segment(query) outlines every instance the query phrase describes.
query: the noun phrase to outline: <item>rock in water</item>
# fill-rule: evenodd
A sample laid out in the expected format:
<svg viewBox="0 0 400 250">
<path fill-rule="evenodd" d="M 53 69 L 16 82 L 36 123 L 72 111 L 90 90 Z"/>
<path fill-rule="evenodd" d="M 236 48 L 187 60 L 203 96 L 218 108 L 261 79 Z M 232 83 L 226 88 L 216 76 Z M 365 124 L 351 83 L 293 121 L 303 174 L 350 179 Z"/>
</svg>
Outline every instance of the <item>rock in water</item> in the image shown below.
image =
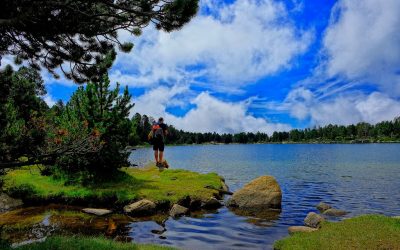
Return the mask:
<svg viewBox="0 0 400 250">
<path fill-rule="evenodd" d="M 291 234 L 299 232 L 310 232 L 317 231 L 317 229 L 315 228 L 304 226 L 290 226 L 288 229 L 289 233 Z"/>
<path fill-rule="evenodd" d="M 18 199 L 11 198 L 11 197 L 4 193 L 0 193 L 0 213 L 8 211 L 23 205 L 23 204 L 22 200 Z"/>
<path fill-rule="evenodd" d="M 131 204 L 124 207 L 124 212 L 133 215 L 150 215 L 154 214 L 156 208 L 156 204 L 150 200 L 144 199 L 142 200 L 141 200 Z"/>
<path fill-rule="evenodd" d="M 178 204 L 174 204 L 169 213 L 171 217 L 175 217 L 173 218 L 184 215 L 188 213 L 189 209 L 185 207 Z"/>
<path fill-rule="evenodd" d="M 202 204 L 202 208 L 209 209 L 216 209 L 222 206 L 222 205 L 216 198 L 212 197 L 211 198 L 207 200 Z"/>
<path fill-rule="evenodd" d="M 235 207 L 242 209 L 266 209 L 270 208 L 279 209 L 281 208 L 282 193 L 279 185 L 275 178 L 271 176 L 262 176 L 255 179 L 247 184 L 241 189 L 235 192 L 232 197 L 228 202 L 228 206 Z"/>
<path fill-rule="evenodd" d="M 83 209 L 82 210 L 82 211 L 89 214 L 93 214 L 99 216 L 107 215 L 108 214 L 112 213 L 112 211 L 110 210 L 105 209 L 89 208 L 85 208 Z"/>
<path fill-rule="evenodd" d="M 332 206 L 323 202 L 320 202 L 316 207 L 318 210 L 322 212 L 327 210 L 331 208 L 332 208 Z"/>
<path fill-rule="evenodd" d="M 347 212 L 346 211 L 333 208 L 331 208 L 323 212 L 323 215 L 334 216 L 343 216 L 347 214 Z"/>
<path fill-rule="evenodd" d="M 305 225 L 309 227 L 315 228 L 319 228 L 320 227 L 322 222 L 325 220 L 322 216 L 317 214 L 314 212 L 310 212 L 306 217 L 304 220 Z"/>
</svg>

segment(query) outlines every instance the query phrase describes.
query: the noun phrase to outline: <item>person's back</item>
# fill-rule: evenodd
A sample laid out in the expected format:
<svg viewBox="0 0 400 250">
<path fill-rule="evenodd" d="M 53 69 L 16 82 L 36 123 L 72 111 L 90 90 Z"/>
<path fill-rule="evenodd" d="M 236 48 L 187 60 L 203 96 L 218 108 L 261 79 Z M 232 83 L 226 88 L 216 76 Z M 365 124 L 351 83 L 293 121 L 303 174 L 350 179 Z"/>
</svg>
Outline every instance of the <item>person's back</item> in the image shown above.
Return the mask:
<svg viewBox="0 0 400 250">
<path fill-rule="evenodd" d="M 164 122 L 163 118 L 161 116 L 158 121 L 158 123 L 154 124 L 152 129 L 153 135 L 153 148 L 157 167 L 158 166 L 162 163 L 163 159 L 163 154 L 165 146 L 164 142 L 165 138 L 168 133 L 167 126 Z"/>
</svg>

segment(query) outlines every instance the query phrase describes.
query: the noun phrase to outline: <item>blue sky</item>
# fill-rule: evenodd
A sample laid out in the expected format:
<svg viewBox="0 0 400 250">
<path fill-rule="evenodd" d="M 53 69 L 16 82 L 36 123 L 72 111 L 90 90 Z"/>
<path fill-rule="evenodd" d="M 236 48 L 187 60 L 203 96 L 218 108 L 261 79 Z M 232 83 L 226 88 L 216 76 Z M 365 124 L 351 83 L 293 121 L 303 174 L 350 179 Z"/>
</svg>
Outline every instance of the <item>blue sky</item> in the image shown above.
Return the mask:
<svg viewBox="0 0 400 250">
<path fill-rule="evenodd" d="M 185 130 L 196 131 L 236 132 L 243 131 L 262 131 L 270 133 L 275 130 L 285 130 L 330 124 L 348 124 L 363 121 L 374 123 L 384 120 L 390 120 L 400 115 L 400 0 L 323 0 L 257 0 L 218 1 L 214 0 L 202 0 L 199 15 L 182 29 L 168 34 L 148 27 L 139 38 L 125 33 L 120 34 L 121 39 L 136 44 L 130 54 L 119 53 L 110 73 L 112 81 L 129 86 L 135 105 L 131 113 L 145 113 L 155 117 L 164 116 L 167 122 Z M 56 81 L 44 73 L 48 91 L 47 102 L 52 103 L 59 98 L 66 101 L 76 88 L 74 84 L 63 79 Z"/>
</svg>

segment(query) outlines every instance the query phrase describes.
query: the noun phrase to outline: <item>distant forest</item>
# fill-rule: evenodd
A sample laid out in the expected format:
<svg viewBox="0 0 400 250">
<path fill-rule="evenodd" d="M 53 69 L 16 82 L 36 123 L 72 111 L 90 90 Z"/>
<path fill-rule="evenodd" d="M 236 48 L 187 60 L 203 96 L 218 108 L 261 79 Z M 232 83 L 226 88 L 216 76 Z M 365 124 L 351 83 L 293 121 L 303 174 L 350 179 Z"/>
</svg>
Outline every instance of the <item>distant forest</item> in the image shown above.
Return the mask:
<svg viewBox="0 0 400 250">
<path fill-rule="evenodd" d="M 374 125 L 363 122 L 346 126 L 340 125 L 329 125 L 321 127 L 308 128 L 304 129 L 296 129 L 286 132 L 274 132 L 270 135 L 262 132 L 244 132 L 233 134 L 226 133 L 222 134 L 208 132 L 204 133 L 188 132 L 176 129 L 173 125 L 168 125 L 169 134 L 166 140 L 167 144 L 189 144 L 220 143 L 226 144 L 235 143 L 360 143 L 383 142 L 400 142 L 400 116 L 391 121 L 383 121 Z M 141 145 L 148 143 L 147 137 L 150 130 L 154 118 L 136 113 L 132 119 L 132 134 L 130 137 L 130 146 Z"/>
</svg>

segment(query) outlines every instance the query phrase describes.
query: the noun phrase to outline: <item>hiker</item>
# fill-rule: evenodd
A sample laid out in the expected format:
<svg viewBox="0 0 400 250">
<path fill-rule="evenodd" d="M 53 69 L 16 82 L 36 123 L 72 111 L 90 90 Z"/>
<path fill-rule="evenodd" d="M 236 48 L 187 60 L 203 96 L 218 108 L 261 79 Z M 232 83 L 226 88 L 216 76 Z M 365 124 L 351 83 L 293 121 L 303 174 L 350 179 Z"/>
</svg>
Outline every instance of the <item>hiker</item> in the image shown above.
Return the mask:
<svg viewBox="0 0 400 250">
<path fill-rule="evenodd" d="M 153 124 L 151 134 L 152 132 L 152 141 L 155 159 L 156 161 L 156 165 L 158 166 L 162 165 L 163 160 L 164 144 L 164 140 L 165 138 L 168 134 L 167 126 L 168 125 L 164 124 L 164 120 L 161 116 L 158 120 L 158 122 Z"/>
</svg>

